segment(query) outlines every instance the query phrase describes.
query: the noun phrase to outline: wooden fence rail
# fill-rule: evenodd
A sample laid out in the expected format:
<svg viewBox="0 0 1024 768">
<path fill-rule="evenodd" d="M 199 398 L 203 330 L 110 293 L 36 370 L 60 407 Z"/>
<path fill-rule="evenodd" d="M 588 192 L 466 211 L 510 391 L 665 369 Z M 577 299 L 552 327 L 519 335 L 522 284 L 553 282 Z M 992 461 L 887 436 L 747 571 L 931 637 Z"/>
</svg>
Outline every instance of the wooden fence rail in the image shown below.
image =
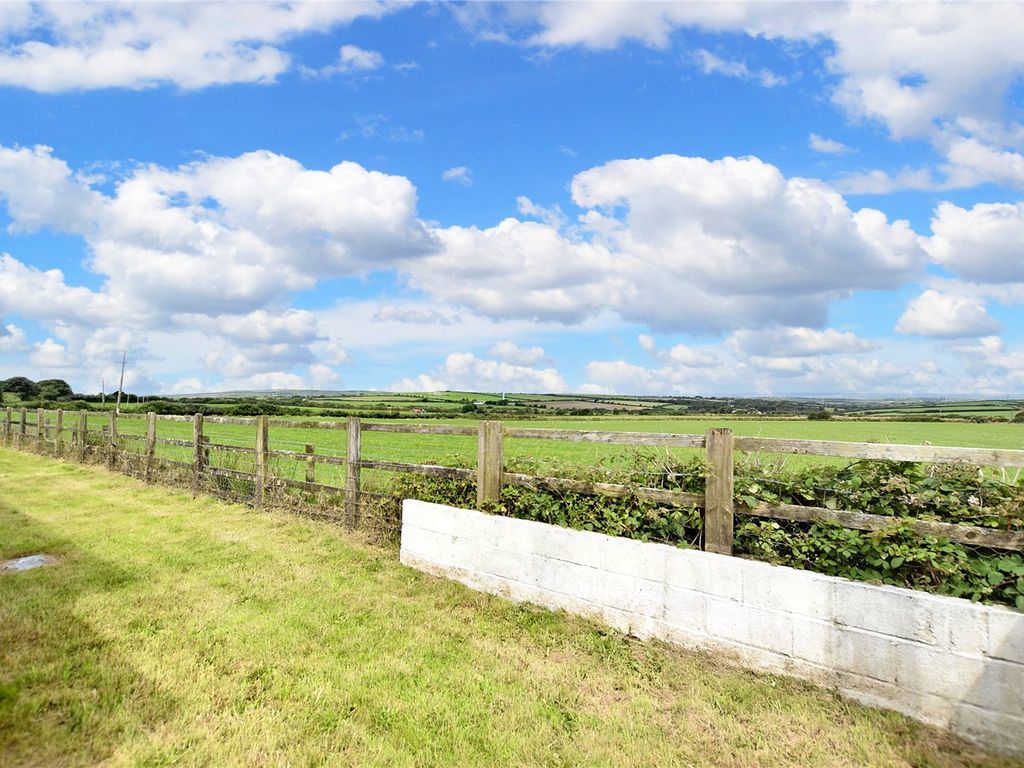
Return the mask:
<svg viewBox="0 0 1024 768">
<path fill-rule="evenodd" d="M 1024 552 L 1024 532 L 864 513 L 860 511 L 781 504 L 748 506 L 736 503 L 734 489 L 734 461 L 736 452 L 759 452 L 892 461 L 977 465 L 1016 468 L 1024 467 L 1024 450 L 862 443 L 735 436 L 729 428 L 711 428 L 703 434 L 678 434 L 505 427 L 500 421 L 482 421 L 476 426 L 366 422 L 350 417 L 345 422 L 281 420 L 270 421 L 268 417 L 168 416 L 110 413 L 102 430 L 91 430 L 97 437 L 89 444 L 88 412 L 79 412 L 77 426 L 64 428 L 65 412 L 55 411 L 52 421 L 43 409 L 36 410 L 32 422 L 26 409 L 5 408 L 0 423 L 2 444 L 26 449 L 30 436 L 36 448 L 52 446 L 55 454 L 68 456 L 64 432 L 70 433 L 74 456 L 80 461 L 95 451 L 113 468 L 127 443 L 142 444 L 143 478 L 151 481 L 155 463 L 189 468 L 193 492 L 198 492 L 204 475 L 252 480 L 255 504 L 263 505 L 273 484 L 343 495 L 345 522 L 352 527 L 359 524 L 362 469 L 475 480 L 479 508 L 498 502 L 505 484 L 652 501 L 661 504 L 703 509 L 703 547 L 708 551 L 732 555 L 735 514 L 798 522 L 832 522 L 854 530 L 874 531 L 899 522 L 920 535 L 939 537 L 957 543 Z M 505 469 L 504 448 L 507 439 L 550 440 L 625 445 L 704 449 L 707 469 L 704 494 L 511 472 Z M 362 432 L 477 437 L 477 465 L 475 469 L 362 458 Z M 302 451 L 271 449 L 270 429 L 342 430 L 347 433 L 345 456 L 317 453 L 314 444 L 304 443 Z M 203 430 L 206 423 L 254 427 L 255 439 L 251 446 L 211 442 Z M 253 456 L 252 472 L 214 466 L 210 459 L 211 450 Z M 272 459 L 290 459 L 304 464 L 303 480 L 273 476 Z M 190 423 L 192 427 L 192 440 L 157 436 L 158 421 Z M 345 466 L 344 486 L 317 481 L 317 466 Z M 190 450 L 189 462 L 157 456 L 158 444 Z M 119 433 L 118 420 L 145 420 L 145 433 Z"/>
</svg>

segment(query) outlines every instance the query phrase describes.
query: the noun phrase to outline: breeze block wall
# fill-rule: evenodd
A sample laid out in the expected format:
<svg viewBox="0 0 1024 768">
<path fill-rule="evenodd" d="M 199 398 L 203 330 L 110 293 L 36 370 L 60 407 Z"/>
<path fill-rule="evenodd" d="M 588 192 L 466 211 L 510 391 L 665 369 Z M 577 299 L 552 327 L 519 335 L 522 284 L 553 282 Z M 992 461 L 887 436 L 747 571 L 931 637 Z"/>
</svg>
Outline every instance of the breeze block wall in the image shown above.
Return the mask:
<svg viewBox="0 0 1024 768">
<path fill-rule="evenodd" d="M 491 594 L 591 617 L 639 638 L 658 638 L 689 647 L 723 652 L 756 670 L 792 675 L 831 686 L 852 699 L 901 712 L 925 722 L 941 726 L 989 749 L 1024 756 L 1024 613 L 911 590 L 856 582 L 751 560 L 624 539 L 412 500 L 404 501 L 400 560 L 405 564 Z"/>
</svg>

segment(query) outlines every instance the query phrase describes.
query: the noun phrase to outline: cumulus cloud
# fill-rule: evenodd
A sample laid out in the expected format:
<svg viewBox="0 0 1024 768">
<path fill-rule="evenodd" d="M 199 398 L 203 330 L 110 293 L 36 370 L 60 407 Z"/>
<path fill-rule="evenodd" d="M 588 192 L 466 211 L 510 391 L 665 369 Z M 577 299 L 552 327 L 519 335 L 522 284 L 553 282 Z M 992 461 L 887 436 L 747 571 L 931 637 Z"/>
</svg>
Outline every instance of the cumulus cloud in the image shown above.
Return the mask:
<svg viewBox="0 0 1024 768">
<path fill-rule="evenodd" d="M 279 47 L 296 36 L 329 29 L 362 17 L 377 18 L 400 6 L 370 0 L 356 3 L 144 3 L 113 5 L 105 3 L 26 3 L 6 13 L 0 31 L 0 83 L 45 92 L 118 87 L 141 89 L 169 84 L 188 90 L 232 83 L 270 83 L 292 66 L 291 57 Z M 349 66 L 367 61 L 356 51 L 349 55 Z"/>
<path fill-rule="evenodd" d="M 384 63 L 384 57 L 379 52 L 365 49 L 347 43 L 340 48 L 337 68 L 338 72 L 368 71 L 380 68 Z"/>
<path fill-rule="evenodd" d="M 255 311 L 276 296 L 312 286 L 321 278 L 385 268 L 410 255 L 433 247 L 433 238 L 416 216 L 416 191 L 407 179 L 367 170 L 355 163 L 343 162 L 326 171 L 308 169 L 289 158 L 262 150 L 231 158 L 207 158 L 171 170 L 149 165 L 135 169 L 117 184 L 113 195 L 98 193 L 83 179 L 53 173 L 54 157 L 44 151 L 0 155 L 0 188 L 15 226 L 50 226 L 83 236 L 92 252 L 91 268 L 106 277 L 105 295 L 123 295 L 168 312 L 218 313 Z M 2 169 L 27 165 L 44 170 L 41 183 L 23 186 Z M 84 210 L 71 218 L 57 201 L 67 196 L 69 206 Z"/>
<path fill-rule="evenodd" d="M 970 280 L 986 283 L 1001 283 L 1024 282 L 1024 203 L 978 203 L 968 210 L 949 202 L 943 202 L 936 209 L 931 222 L 932 236 L 925 241 L 925 247 L 935 262 Z"/>
<path fill-rule="evenodd" d="M 979 298 L 944 294 L 934 290 L 927 290 L 912 300 L 897 322 L 896 329 L 899 333 L 944 338 L 979 337 L 1000 331 L 1000 324 L 989 315 L 984 304 Z"/>
</svg>

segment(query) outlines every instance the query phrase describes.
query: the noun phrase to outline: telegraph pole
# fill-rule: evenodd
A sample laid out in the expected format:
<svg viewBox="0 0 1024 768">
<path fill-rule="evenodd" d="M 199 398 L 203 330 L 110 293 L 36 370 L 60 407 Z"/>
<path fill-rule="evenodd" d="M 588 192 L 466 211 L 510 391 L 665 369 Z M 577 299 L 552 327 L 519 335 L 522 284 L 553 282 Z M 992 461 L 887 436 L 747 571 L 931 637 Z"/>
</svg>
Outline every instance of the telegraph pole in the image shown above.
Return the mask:
<svg viewBox="0 0 1024 768">
<path fill-rule="evenodd" d="M 123 389 L 123 384 L 126 361 L 126 349 L 123 353 L 120 373 L 120 377 L 115 411 L 118 415 L 120 407 Z"/>
<path fill-rule="evenodd" d="M 105 404 L 105 379 L 101 377 L 101 404 Z"/>
</svg>

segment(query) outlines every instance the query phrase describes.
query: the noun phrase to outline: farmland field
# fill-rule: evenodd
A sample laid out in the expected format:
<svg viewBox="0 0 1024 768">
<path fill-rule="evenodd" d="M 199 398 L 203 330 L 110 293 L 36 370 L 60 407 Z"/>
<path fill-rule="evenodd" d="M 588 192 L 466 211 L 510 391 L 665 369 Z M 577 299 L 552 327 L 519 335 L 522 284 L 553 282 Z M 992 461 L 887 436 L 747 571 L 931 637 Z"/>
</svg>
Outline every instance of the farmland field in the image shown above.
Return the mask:
<svg viewBox="0 0 1024 768">
<path fill-rule="evenodd" d="M 803 439 L 1024 449 L 1024 423 L 918 422 L 859 420 L 754 419 L 750 418 L 589 416 L 556 418 L 501 420 L 510 427 L 607 431 L 699 434 L 711 427 L 729 427 L 738 435 Z M 476 466 L 476 437 L 363 432 L 361 458 L 412 463 L 434 463 Z M 509 461 L 535 460 L 590 466 L 614 461 L 632 451 L 627 446 L 530 439 L 506 439 L 505 455 Z M 343 458 L 346 450 L 346 432 L 342 429 L 306 429 L 275 427 L 273 417 L 270 422 L 270 449 L 303 452 L 307 444 L 313 445 L 317 454 Z M 255 444 L 255 429 L 251 426 L 206 422 L 204 432 L 211 442 L 250 448 Z M 249 454 L 212 451 L 213 465 L 251 471 L 253 459 Z M 158 437 L 191 440 L 193 426 L 187 421 L 158 421 Z M 279 457 L 273 461 L 275 473 L 283 477 L 302 478 L 304 470 L 303 462 Z M 316 469 L 316 482 L 340 485 L 344 477 L 344 466 L 321 464 Z M 118 424 L 119 435 L 143 435 L 146 421 L 139 417 L 121 417 Z M 158 456 L 187 461 L 192 449 L 179 446 L 159 445 Z M 812 463 L 847 461 L 790 455 L 783 460 L 794 470 Z M 109 423 L 109 414 L 95 413 L 89 415 L 89 429 L 98 431 Z M 429 419 L 424 424 L 449 424 L 473 427 L 477 422 L 467 419 Z M 699 454 L 693 449 L 672 449 L 667 452 L 681 459 Z M 141 450 L 142 442 L 124 439 L 123 448 Z M 322 419 L 324 424 L 344 425 L 344 419 Z M 665 455 L 666 449 L 645 449 L 644 453 Z M 413 424 L 417 420 L 403 419 L 402 424 Z"/>
<path fill-rule="evenodd" d="M 0 754 L 4 765 L 520 765 L 855 766 L 1007 766 L 1014 765 L 891 712 L 861 707 L 796 681 L 741 671 L 720 658 L 631 640 L 587 621 L 504 601 L 401 567 L 393 550 L 372 547 L 328 524 L 244 508 L 154 487 L 93 468 L 0 449 L 0 559 L 44 551 L 59 558 L 57 565 L 0 577 Z"/>
</svg>

